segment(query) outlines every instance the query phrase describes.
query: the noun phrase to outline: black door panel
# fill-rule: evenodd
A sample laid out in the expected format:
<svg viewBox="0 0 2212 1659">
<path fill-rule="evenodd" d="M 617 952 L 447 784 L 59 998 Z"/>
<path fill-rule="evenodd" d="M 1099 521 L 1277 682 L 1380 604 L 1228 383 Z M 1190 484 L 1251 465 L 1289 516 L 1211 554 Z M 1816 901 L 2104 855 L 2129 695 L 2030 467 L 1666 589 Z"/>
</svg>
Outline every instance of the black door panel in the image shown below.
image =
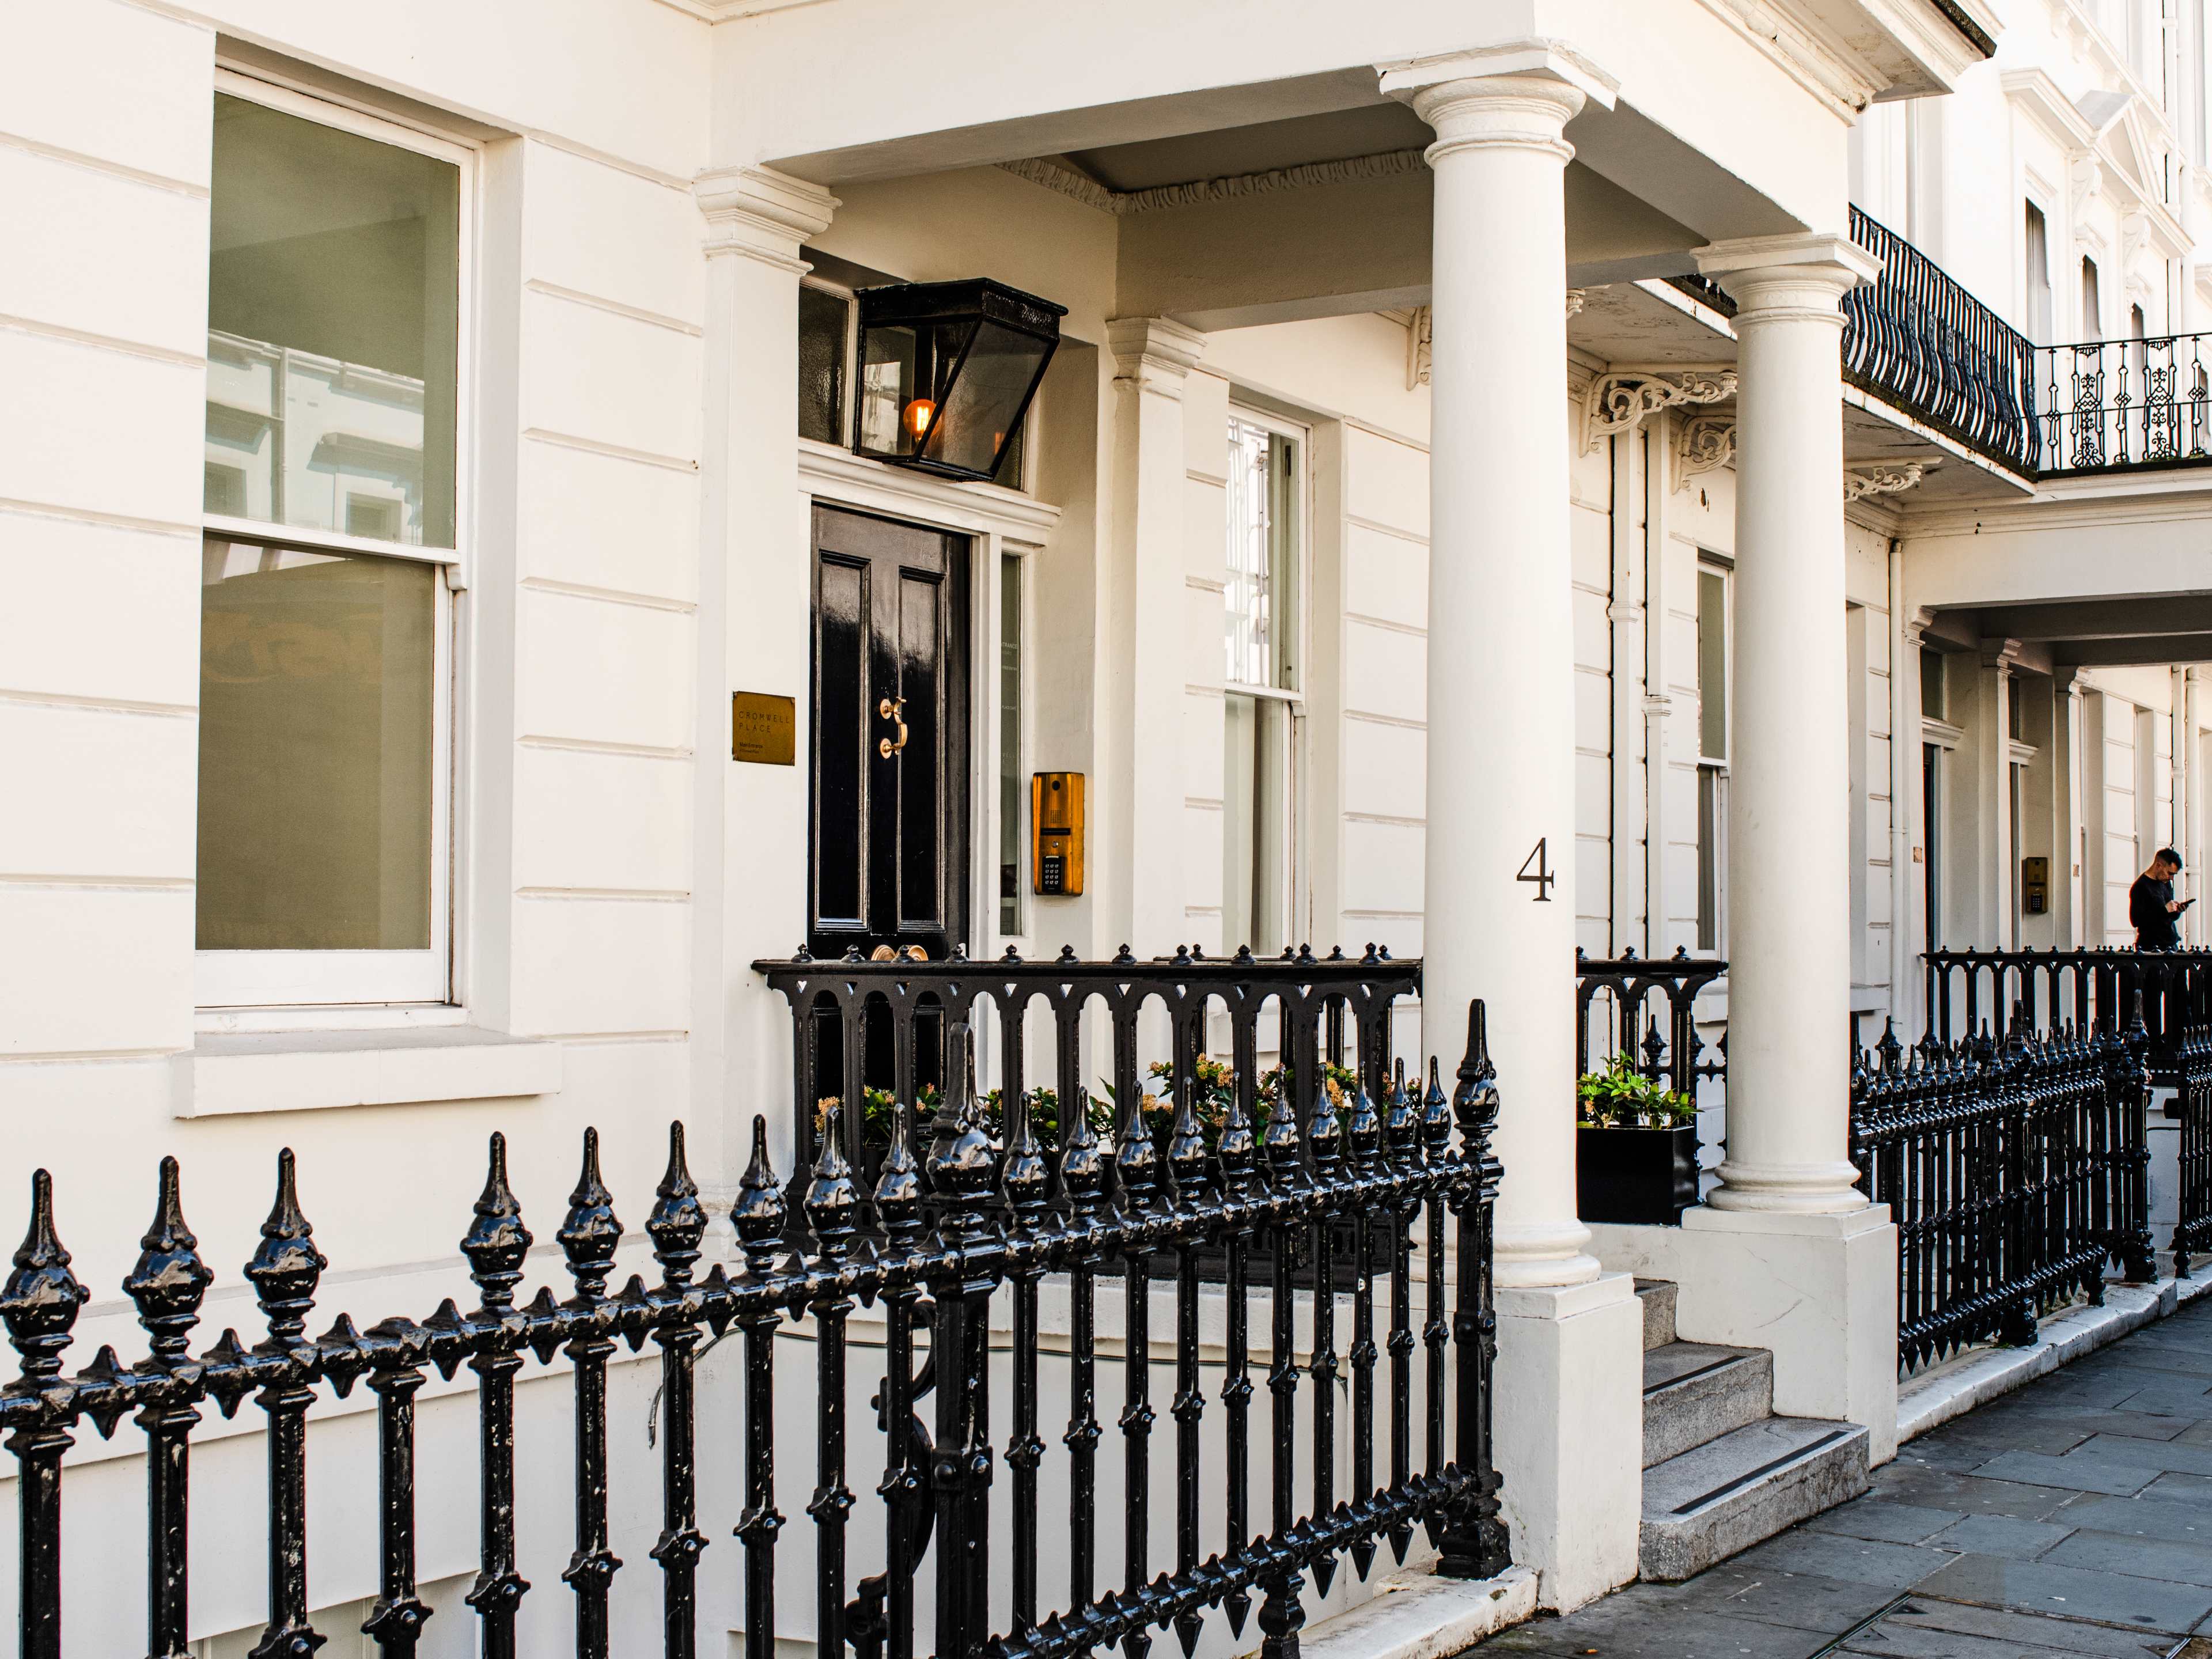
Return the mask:
<svg viewBox="0 0 2212 1659">
<path fill-rule="evenodd" d="M 966 943 L 968 816 L 967 546 L 963 538 L 820 506 L 814 512 L 813 679 L 809 950 L 823 957 L 917 946 L 934 959 Z"/>
</svg>

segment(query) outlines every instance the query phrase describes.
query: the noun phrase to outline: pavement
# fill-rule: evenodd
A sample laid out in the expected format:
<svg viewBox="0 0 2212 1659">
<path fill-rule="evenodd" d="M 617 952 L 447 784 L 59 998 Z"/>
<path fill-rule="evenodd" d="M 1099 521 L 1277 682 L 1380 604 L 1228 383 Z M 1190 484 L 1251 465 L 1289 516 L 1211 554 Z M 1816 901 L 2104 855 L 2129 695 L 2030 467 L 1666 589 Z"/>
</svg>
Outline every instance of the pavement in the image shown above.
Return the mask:
<svg viewBox="0 0 2212 1659">
<path fill-rule="evenodd" d="M 1871 1491 L 1680 1584 L 1637 1583 L 1564 1617 L 1538 1616 L 1470 1650 L 1485 1659 L 1515 1654 L 1565 1659 L 1809 1659 L 1830 1654 L 1923 1659 L 2212 1659 L 2212 1298 L 2208 1298 L 1905 1444 L 1894 1462 L 1874 1472 Z"/>
</svg>

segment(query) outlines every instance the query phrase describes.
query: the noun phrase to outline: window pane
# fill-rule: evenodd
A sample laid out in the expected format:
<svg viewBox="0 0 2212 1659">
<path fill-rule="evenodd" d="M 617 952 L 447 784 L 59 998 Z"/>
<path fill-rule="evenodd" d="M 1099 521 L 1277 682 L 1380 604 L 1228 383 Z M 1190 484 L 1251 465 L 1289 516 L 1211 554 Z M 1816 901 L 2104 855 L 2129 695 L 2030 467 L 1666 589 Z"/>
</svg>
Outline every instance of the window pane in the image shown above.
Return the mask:
<svg viewBox="0 0 2212 1659">
<path fill-rule="evenodd" d="M 1698 947 L 1702 952 L 1719 950 L 1719 900 L 1722 876 L 1722 791 L 1723 774 L 1717 767 L 1705 766 L 1698 770 Z"/>
<path fill-rule="evenodd" d="M 418 545 L 454 547 L 459 170 L 453 164 L 218 93 L 215 101 L 206 423 L 207 511 Z"/>
<path fill-rule="evenodd" d="M 1923 717 L 1939 720 L 1945 719 L 1944 655 L 1939 651 L 1923 646 L 1920 654 L 1921 675 L 1921 704 Z"/>
<path fill-rule="evenodd" d="M 845 441 L 843 414 L 847 336 L 850 301 L 822 289 L 801 287 L 799 307 L 799 434 L 802 437 L 835 444 Z"/>
<path fill-rule="evenodd" d="M 1228 541 L 1225 593 L 1225 677 L 1229 683 L 1296 690 L 1299 681 L 1292 654 L 1297 641 L 1297 546 L 1301 490 L 1297 440 L 1232 416 L 1229 424 Z"/>
<path fill-rule="evenodd" d="M 1293 715 L 1284 702 L 1231 692 L 1225 698 L 1224 774 L 1223 950 L 1231 951 L 1244 943 L 1261 955 L 1277 952 L 1285 945 L 1290 901 L 1289 857 L 1290 737 Z"/>
<path fill-rule="evenodd" d="M 1000 686 L 1000 933 L 1012 935 L 1021 931 L 1020 873 L 1023 782 L 1021 772 L 1021 664 L 1022 561 L 1018 556 L 1002 555 Z"/>
<path fill-rule="evenodd" d="M 431 943 L 434 567 L 409 561 L 329 556 L 210 538 L 204 550 L 197 908 L 198 946 L 204 950 L 427 950 Z"/>
<path fill-rule="evenodd" d="M 1725 760 L 1727 754 L 1727 720 L 1726 580 L 1717 571 L 1700 568 L 1698 578 L 1698 673 L 1700 756 L 1710 760 Z"/>
</svg>

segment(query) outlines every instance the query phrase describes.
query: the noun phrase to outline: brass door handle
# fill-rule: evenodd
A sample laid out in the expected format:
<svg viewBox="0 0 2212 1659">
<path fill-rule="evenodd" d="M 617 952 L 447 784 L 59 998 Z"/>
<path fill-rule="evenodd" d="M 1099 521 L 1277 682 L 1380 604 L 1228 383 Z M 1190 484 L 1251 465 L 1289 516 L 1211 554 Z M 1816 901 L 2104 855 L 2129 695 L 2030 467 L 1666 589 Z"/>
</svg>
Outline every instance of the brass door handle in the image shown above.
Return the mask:
<svg viewBox="0 0 2212 1659">
<path fill-rule="evenodd" d="M 879 739 L 878 750 L 880 756 L 887 758 L 906 747 L 908 737 L 908 729 L 902 718 L 904 699 L 885 696 L 879 702 L 878 715 L 896 724 L 896 739 L 887 737 Z"/>
</svg>

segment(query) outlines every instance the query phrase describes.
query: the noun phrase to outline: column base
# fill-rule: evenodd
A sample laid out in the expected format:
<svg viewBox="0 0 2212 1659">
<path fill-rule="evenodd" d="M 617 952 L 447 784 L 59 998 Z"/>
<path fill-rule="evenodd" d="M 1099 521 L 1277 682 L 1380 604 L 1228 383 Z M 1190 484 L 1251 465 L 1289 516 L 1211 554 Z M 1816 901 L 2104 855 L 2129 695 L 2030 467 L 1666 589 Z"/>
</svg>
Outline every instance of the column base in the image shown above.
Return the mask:
<svg viewBox="0 0 2212 1659">
<path fill-rule="evenodd" d="M 1887 1206 L 1865 1206 L 1850 1212 L 1819 1214 L 1692 1208 L 1678 1227 L 1597 1224 L 1592 1243 L 1608 1269 L 1669 1280 L 1679 1285 L 1676 1331 L 1686 1340 L 1769 1349 L 1774 1356 L 1774 1409 L 1779 1414 L 1850 1421 L 1869 1429 L 1870 1461 L 1879 1465 L 1894 1456 L 1897 1446 L 1897 1232 Z"/>
<path fill-rule="evenodd" d="M 1539 1573 L 1538 1603 L 1548 1610 L 1568 1611 L 1636 1577 L 1642 1496 L 1642 1309 L 1626 1273 L 1608 1272 L 1583 1285 L 1545 1289 L 1498 1289 L 1496 1295 L 1498 1334 L 1495 1405 L 1496 1453 L 1515 1559 Z"/>
<path fill-rule="evenodd" d="M 1802 1214 L 1842 1214 L 1866 1209 L 1869 1200 L 1856 1187 L 1861 1173 L 1849 1161 L 1807 1164 L 1753 1165 L 1724 1161 L 1717 1172 L 1723 1184 L 1712 1191 L 1705 1202 L 1711 1209 L 1724 1211 Z"/>
<path fill-rule="evenodd" d="M 1586 1251 L 1591 1234 L 1582 1223 L 1573 1221 L 1497 1224 L 1494 1234 L 1493 1283 L 1498 1288 L 1536 1289 L 1578 1285 L 1595 1280 L 1602 1271 L 1600 1261 Z"/>
</svg>

